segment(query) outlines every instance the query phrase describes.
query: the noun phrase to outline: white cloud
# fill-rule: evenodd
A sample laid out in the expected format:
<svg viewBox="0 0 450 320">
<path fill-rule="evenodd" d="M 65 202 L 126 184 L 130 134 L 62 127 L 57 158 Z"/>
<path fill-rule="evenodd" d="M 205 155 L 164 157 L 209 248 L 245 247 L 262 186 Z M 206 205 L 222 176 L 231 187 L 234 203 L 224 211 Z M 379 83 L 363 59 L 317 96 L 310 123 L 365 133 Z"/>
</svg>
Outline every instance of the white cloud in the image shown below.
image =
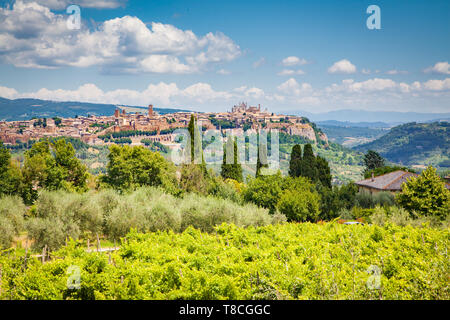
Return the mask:
<svg viewBox="0 0 450 320">
<path fill-rule="evenodd" d="M 328 73 L 332 74 L 337 73 L 348 74 L 355 73 L 357 70 L 355 66 L 349 60 L 345 59 L 344 59 L 334 63 L 328 70 Z"/>
<path fill-rule="evenodd" d="M 287 108 L 303 107 L 307 110 L 315 112 L 339 108 L 366 109 L 375 108 L 379 110 L 385 108 L 389 109 L 394 106 L 400 110 L 423 111 L 423 104 L 427 103 L 427 111 L 432 108 L 436 111 L 448 110 L 450 94 L 450 77 L 443 80 L 429 80 L 425 82 L 416 81 L 411 83 L 397 82 L 391 79 L 375 78 L 359 82 L 352 79 L 347 79 L 324 88 L 314 88 L 308 83 L 299 83 L 294 78 L 290 78 L 271 91 L 256 87 L 244 85 L 230 90 L 216 90 L 208 83 L 198 82 L 181 89 L 176 83 L 169 83 L 161 82 L 148 85 L 144 90 L 120 89 L 105 91 L 93 83 L 87 83 L 73 90 L 43 88 L 33 92 L 22 93 L 12 88 L 0 86 L 0 96 L 12 99 L 29 97 L 48 100 L 65 101 L 75 101 L 145 106 L 151 103 L 160 107 L 179 107 L 196 110 L 210 111 L 227 109 L 238 101 L 247 101 L 252 104 L 261 104 L 263 108 L 267 107 L 274 112 L 282 107 Z"/>
<path fill-rule="evenodd" d="M 429 80 L 423 83 L 423 87 L 428 90 L 435 91 L 439 91 L 450 90 L 450 78 L 446 78 L 445 80 Z"/>
<path fill-rule="evenodd" d="M 424 72 L 427 73 L 435 73 L 446 74 L 450 74 L 450 64 L 447 62 L 438 62 L 433 66 L 425 69 Z"/>
<path fill-rule="evenodd" d="M 300 75 L 304 75 L 306 73 L 302 70 L 298 69 L 298 70 L 285 69 L 280 72 L 276 74 L 279 74 L 277 75 L 284 76 Z"/>
<path fill-rule="evenodd" d="M 290 95 L 298 96 L 304 93 L 310 92 L 312 89 L 311 85 L 308 83 L 302 83 L 301 85 L 293 78 L 291 78 L 286 81 L 278 86 L 277 89 L 281 92 Z"/>
<path fill-rule="evenodd" d="M 30 3 L 34 2 L 49 8 L 49 9 L 60 10 L 67 8 L 69 5 L 74 4 L 78 5 L 82 8 L 110 9 L 117 8 L 121 6 L 124 6 L 127 0 L 80 0 L 76 1 L 68 0 L 22 0 L 26 3 Z"/>
<path fill-rule="evenodd" d="M 0 60 L 15 66 L 36 68 L 81 67 L 99 66 L 106 72 L 138 73 L 142 72 L 165 73 L 193 73 L 208 69 L 210 65 L 235 60 L 241 53 L 240 48 L 229 38 L 220 32 L 207 34 L 200 38 L 189 30 L 181 30 L 172 25 L 153 22 L 150 28 L 137 17 L 126 16 L 105 21 L 97 30 L 91 31 L 84 26 L 79 30 L 69 30 L 66 25 L 67 16 L 55 14 L 47 8 L 36 3 L 24 3 L 18 0 L 12 8 L 0 8 Z"/>
<path fill-rule="evenodd" d="M 282 65 L 286 66 L 290 66 L 303 65 L 308 63 L 305 59 L 296 57 L 297 56 L 289 56 L 282 60 Z"/>
<path fill-rule="evenodd" d="M 2 86 L 0 86 L 0 97 L 1 97 L 9 99 L 14 99 L 18 97 L 18 93 L 15 89 Z"/>
<path fill-rule="evenodd" d="M 370 69 L 364 69 L 364 67 L 361 71 L 362 74 L 370 74 L 371 73 Z"/>
<path fill-rule="evenodd" d="M 264 97 L 265 95 L 264 91 L 262 89 L 254 87 L 251 88 L 245 91 L 245 95 L 248 97 L 250 97 L 256 99 L 260 99 Z"/>
</svg>

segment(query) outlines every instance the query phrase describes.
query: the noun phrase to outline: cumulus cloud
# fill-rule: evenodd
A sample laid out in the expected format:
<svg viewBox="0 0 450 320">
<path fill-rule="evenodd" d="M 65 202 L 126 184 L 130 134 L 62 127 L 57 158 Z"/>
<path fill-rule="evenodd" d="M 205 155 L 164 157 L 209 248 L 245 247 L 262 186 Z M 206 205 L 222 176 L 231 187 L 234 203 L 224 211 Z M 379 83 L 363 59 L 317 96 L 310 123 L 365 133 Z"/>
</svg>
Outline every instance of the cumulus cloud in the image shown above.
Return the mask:
<svg viewBox="0 0 450 320">
<path fill-rule="evenodd" d="M 48 8 L 33 2 L 16 1 L 12 8 L 0 8 L 0 60 L 21 67 L 46 68 L 56 68 L 65 66 L 80 67 L 100 66 L 104 72 L 138 73 L 142 72 L 163 73 L 193 73 L 208 69 L 210 65 L 231 61 L 241 54 L 240 48 L 228 37 L 222 33 L 209 33 L 200 37 L 189 30 L 181 30 L 172 25 L 153 22 L 150 27 L 136 17 L 126 16 L 105 21 L 97 30 L 91 31 L 85 26 L 78 30 L 68 30 L 66 23 L 67 16 L 53 13 Z"/>
<path fill-rule="evenodd" d="M 435 91 L 439 91 L 450 90 L 450 78 L 447 78 L 443 80 L 429 80 L 423 83 L 423 87 L 428 90 Z"/>
<path fill-rule="evenodd" d="M 282 65 L 286 66 L 290 66 L 303 65 L 308 63 L 305 59 L 296 57 L 297 56 L 289 56 L 282 60 Z"/>
<path fill-rule="evenodd" d="M 308 83 L 304 83 L 300 84 L 293 78 L 289 79 L 278 86 L 277 89 L 281 92 L 285 94 L 290 95 L 298 96 L 304 93 L 311 92 L 312 88 L 312 86 Z"/>
<path fill-rule="evenodd" d="M 328 67 L 328 73 L 333 74 L 348 74 L 355 73 L 357 70 L 355 66 L 349 60 L 345 59 L 344 59 L 334 63 L 329 69 Z"/>
<path fill-rule="evenodd" d="M 299 70 L 284 69 L 278 73 L 278 75 L 283 76 L 301 75 L 303 75 L 306 73 L 302 70 L 298 69 Z"/>
<path fill-rule="evenodd" d="M 434 65 L 434 66 L 426 68 L 424 71 L 426 73 L 433 73 L 446 74 L 450 74 L 450 64 L 447 62 L 439 62 Z"/>
</svg>

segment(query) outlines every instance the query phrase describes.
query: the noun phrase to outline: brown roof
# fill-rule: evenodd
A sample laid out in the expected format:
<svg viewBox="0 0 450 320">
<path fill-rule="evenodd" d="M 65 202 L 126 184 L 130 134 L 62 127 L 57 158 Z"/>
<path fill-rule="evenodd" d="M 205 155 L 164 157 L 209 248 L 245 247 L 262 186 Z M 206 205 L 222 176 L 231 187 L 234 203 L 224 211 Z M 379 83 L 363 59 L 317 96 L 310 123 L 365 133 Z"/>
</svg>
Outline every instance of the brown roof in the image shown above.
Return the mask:
<svg viewBox="0 0 450 320">
<path fill-rule="evenodd" d="M 409 178 L 418 176 L 418 174 L 408 172 L 401 170 L 392 172 L 372 178 L 374 179 L 370 178 L 360 181 L 356 182 L 356 185 L 374 189 L 382 190 L 399 191 L 401 190 L 401 186 L 403 182 L 407 182 Z"/>
</svg>

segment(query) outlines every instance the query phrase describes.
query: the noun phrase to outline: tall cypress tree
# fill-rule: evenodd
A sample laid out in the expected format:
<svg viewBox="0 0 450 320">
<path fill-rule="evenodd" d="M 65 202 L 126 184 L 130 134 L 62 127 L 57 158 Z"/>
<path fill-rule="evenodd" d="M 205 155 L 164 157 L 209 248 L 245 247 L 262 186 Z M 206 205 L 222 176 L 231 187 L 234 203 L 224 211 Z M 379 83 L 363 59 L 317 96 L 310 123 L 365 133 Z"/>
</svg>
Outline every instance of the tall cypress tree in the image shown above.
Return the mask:
<svg viewBox="0 0 450 320">
<path fill-rule="evenodd" d="M 314 182 L 318 180 L 318 171 L 316 165 L 316 159 L 313 152 L 312 145 L 307 143 L 304 147 L 303 154 L 303 158 L 301 162 L 300 176 L 301 175 L 309 178 Z"/>
<path fill-rule="evenodd" d="M 206 164 L 204 158 L 202 144 L 202 140 L 201 136 L 198 131 L 198 126 L 196 117 L 192 114 L 191 115 L 190 121 L 188 126 L 188 130 L 190 137 L 190 147 L 191 163 L 194 163 L 195 159 L 195 155 L 200 153 L 202 162 L 200 165 L 204 174 L 207 175 L 207 171 Z"/>
<path fill-rule="evenodd" d="M 317 155 L 316 160 L 316 165 L 318 173 L 318 179 L 321 183 L 324 186 L 330 188 L 332 187 L 331 183 L 332 179 L 331 171 L 328 162 L 323 158 Z"/>
<path fill-rule="evenodd" d="M 224 155 L 223 162 L 221 170 L 221 176 L 225 179 L 230 178 L 228 179 L 233 179 L 239 182 L 243 182 L 243 177 L 241 164 L 238 161 L 238 157 L 237 138 L 231 139 L 230 137 L 227 141 L 224 151 Z M 227 151 L 227 148 L 230 152 L 233 147 L 233 163 L 231 164 L 226 163 Z M 233 145 L 230 144 L 233 143 Z"/>
<path fill-rule="evenodd" d="M 296 144 L 292 149 L 290 162 L 289 167 L 289 175 L 292 177 L 299 177 L 300 175 L 301 164 L 302 158 L 302 150 L 300 145 Z"/>
<path fill-rule="evenodd" d="M 266 148 L 262 148 L 262 144 L 260 142 L 260 136 L 258 133 L 257 139 L 258 143 L 257 148 L 257 158 L 256 169 L 256 173 L 255 177 L 259 177 L 261 174 L 261 168 L 266 168 L 268 167 L 267 158 L 267 150 Z M 262 162 L 261 160 L 262 158 Z M 264 161 L 264 165 L 263 163 Z"/>
</svg>

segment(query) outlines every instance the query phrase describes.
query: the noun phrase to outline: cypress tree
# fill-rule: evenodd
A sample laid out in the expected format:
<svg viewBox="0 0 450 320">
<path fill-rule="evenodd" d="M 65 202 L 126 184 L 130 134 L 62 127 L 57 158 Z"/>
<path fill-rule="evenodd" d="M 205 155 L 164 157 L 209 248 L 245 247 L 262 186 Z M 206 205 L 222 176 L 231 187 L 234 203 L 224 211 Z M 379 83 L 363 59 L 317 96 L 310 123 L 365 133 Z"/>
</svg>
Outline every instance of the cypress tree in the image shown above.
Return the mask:
<svg viewBox="0 0 450 320">
<path fill-rule="evenodd" d="M 303 154 L 303 158 L 301 162 L 301 164 L 300 175 L 309 178 L 314 182 L 318 180 L 318 171 L 316 165 L 316 157 L 315 157 L 313 152 L 312 145 L 307 143 L 304 147 Z"/>
<path fill-rule="evenodd" d="M 330 188 L 332 187 L 331 183 L 332 179 L 331 171 L 328 162 L 323 158 L 317 155 L 316 160 L 316 165 L 318 173 L 318 179 L 321 183 L 324 186 Z"/>
<path fill-rule="evenodd" d="M 225 179 L 230 178 L 228 179 L 233 179 L 239 182 L 242 182 L 243 180 L 242 168 L 238 161 L 238 155 L 237 140 L 235 137 L 232 141 L 232 139 L 228 139 L 224 151 L 224 155 L 223 162 L 221 170 L 221 176 Z M 226 151 L 227 149 L 231 151 L 231 147 L 233 147 L 234 152 L 233 153 L 233 163 L 231 164 L 227 164 L 226 161 L 227 154 Z M 233 143 L 233 146 L 231 146 L 231 143 Z"/>
<path fill-rule="evenodd" d="M 190 137 L 190 152 L 191 158 L 190 163 L 194 163 L 196 154 L 200 154 L 201 156 L 202 162 L 200 165 L 204 174 L 206 175 L 208 174 L 206 166 L 206 161 L 205 163 L 203 152 L 201 135 L 199 135 L 198 128 L 197 120 L 195 116 L 192 113 L 191 116 L 190 121 L 188 126 L 188 130 Z"/>
<path fill-rule="evenodd" d="M 259 140 L 260 140 L 260 136 L 258 133 L 258 139 L 257 154 L 256 173 L 255 177 L 259 177 L 261 174 L 261 168 L 268 167 L 267 158 L 267 149 L 264 148 L 263 150 L 262 145 Z M 261 161 L 262 158 L 264 163 L 264 165 Z"/>
<path fill-rule="evenodd" d="M 300 145 L 296 144 L 292 149 L 290 162 L 289 167 L 289 175 L 292 177 L 299 177 L 300 175 L 301 164 L 302 158 L 302 150 Z"/>
</svg>

